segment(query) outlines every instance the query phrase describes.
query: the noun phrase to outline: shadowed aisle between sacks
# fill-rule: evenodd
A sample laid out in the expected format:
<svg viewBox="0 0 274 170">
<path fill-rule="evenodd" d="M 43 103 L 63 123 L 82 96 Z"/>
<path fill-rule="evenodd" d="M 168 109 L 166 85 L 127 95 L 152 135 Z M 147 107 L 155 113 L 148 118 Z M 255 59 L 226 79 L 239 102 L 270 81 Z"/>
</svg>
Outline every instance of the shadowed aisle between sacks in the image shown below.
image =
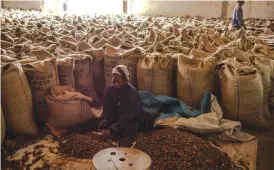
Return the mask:
<svg viewBox="0 0 274 170">
<path fill-rule="evenodd" d="M 267 131 L 261 131 L 250 129 L 244 129 L 244 131 L 257 137 L 258 144 L 257 155 L 257 170 L 262 170 L 273 169 L 274 165 L 273 157 L 274 147 L 274 119 L 268 121 L 269 124 L 272 129 L 273 130 Z"/>
</svg>

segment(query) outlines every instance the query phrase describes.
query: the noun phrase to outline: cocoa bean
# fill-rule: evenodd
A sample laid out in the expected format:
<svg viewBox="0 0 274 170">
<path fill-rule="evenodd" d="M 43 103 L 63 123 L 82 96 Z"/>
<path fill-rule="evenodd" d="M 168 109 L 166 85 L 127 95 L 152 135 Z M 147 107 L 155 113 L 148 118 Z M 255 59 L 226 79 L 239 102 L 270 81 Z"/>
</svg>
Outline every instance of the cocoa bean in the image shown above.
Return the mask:
<svg viewBox="0 0 274 170">
<path fill-rule="evenodd" d="M 63 138 L 60 142 L 60 149 L 63 154 L 72 156 L 78 158 L 92 159 L 95 154 L 100 151 L 106 148 L 113 147 L 110 143 L 103 141 L 99 135 L 89 132 L 90 133 L 80 134 L 72 134 Z"/>
<path fill-rule="evenodd" d="M 151 132 L 138 134 L 136 137 L 136 148 L 145 152 L 150 155 L 152 161 L 151 170 L 180 170 L 184 169 L 191 170 L 229 170 L 236 169 L 234 164 L 228 156 L 228 155 L 211 146 L 209 142 L 204 139 L 187 132 L 182 132 L 172 128 L 167 128 L 165 129 L 155 130 Z"/>
</svg>

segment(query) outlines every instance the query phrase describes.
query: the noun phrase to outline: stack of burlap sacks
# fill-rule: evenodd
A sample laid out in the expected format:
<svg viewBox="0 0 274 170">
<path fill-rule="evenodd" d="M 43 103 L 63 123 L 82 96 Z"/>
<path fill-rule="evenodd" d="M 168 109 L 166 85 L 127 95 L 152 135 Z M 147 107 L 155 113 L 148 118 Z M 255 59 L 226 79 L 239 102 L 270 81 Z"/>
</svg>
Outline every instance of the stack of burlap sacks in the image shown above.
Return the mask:
<svg viewBox="0 0 274 170">
<path fill-rule="evenodd" d="M 17 135 L 36 135 L 38 131 L 36 121 L 43 122 L 50 122 L 57 126 L 63 123 L 68 119 L 76 119 L 69 124 L 75 125 L 85 120 L 80 120 L 82 115 L 91 114 L 84 119 L 92 117 L 93 113 L 87 113 L 92 104 L 85 100 L 61 101 L 56 102 L 54 98 L 53 87 L 62 86 L 63 90 L 59 94 L 77 91 L 100 104 L 104 102 L 106 88 L 111 85 L 112 69 L 119 64 L 123 64 L 129 67 L 130 75 L 130 83 L 140 90 L 150 91 L 156 95 L 164 95 L 176 97 L 195 109 L 199 109 L 202 98 L 207 91 L 219 95 L 225 117 L 240 121 L 245 125 L 260 127 L 267 127 L 266 118 L 270 116 L 268 106 L 272 106 L 274 93 L 273 74 L 273 54 L 265 43 L 256 37 L 263 32 L 270 31 L 265 28 L 256 28 L 245 32 L 241 30 L 229 30 L 230 21 L 210 20 L 191 18 L 175 17 L 171 18 L 116 15 L 98 16 L 94 17 L 86 16 L 58 16 L 42 14 L 32 11 L 7 10 L 3 9 L 1 20 L 1 42 L 2 98 L 1 102 L 7 129 Z M 48 119 L 54 117 L 63 121 L 55 122 Z M 74 104 L 75 108 L 65 109 Z M 56 112 L 56 108 L 60 107 L 60 112 Z M 265 25 L 264 21 L 261 25 Z"/>
</svg>

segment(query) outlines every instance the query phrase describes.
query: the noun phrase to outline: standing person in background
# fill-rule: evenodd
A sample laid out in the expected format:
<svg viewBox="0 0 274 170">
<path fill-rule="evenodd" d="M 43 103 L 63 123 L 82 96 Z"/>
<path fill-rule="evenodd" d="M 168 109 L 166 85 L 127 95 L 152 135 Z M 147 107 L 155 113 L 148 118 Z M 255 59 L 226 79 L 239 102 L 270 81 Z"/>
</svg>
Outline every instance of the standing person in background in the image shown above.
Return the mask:
<svg viewBox="0 0 274 170">
<path fill-rule="evenodd" d="M 63 11 L 66 12 L 67 12 L 68 8 L 68 0 L 64 0 L 63 3 Z"/>
<path fill-rule="evenodd" d="M 42 2 L 40 6 L 40 12 L 43 12 L 44 10 L 44 4 L 45 6 L 44 0 L 42 0 Z"/>
<path fill-rule="evenodd" d="M 246 28 L 244 24 L 243 15 L 243 11 L 242 6 L 246 3 L 243 1 L 238 1 L 238 5 L 234 8 L 234 10 L 232 18 L 232 27 L 237 29 L 241 29 L 243 26 L 246 31 Z"/>
</svg>

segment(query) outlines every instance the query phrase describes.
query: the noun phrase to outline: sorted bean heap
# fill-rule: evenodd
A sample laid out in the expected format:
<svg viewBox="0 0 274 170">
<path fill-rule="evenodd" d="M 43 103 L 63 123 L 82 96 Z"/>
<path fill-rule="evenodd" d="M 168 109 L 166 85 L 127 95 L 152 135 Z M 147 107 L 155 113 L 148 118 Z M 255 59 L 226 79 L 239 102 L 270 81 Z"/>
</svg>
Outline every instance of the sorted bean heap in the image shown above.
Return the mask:
<svg viewBox="0 0 274 170">
<path fill-rule="evenodd" d="M 136 148 L 141 150 L 145 152 L 150 156 L 152 160 L 152 164 L 150 169 L 155 170 L 185 170 L 183 169 L 192 170 L 225 170 L 238 169 L 235 165 L 231 160 L 226 153 L 223 153 L 216 148 L 212 147 L 209 142 L 203 139 L 186 132 L 181 132 L 175 129 L 171 128 L 164 129 L 156 130 L 149 133 L 142 133 L 136 136 Z"/>
<path fill-rule="evenodd" d="M 113 147 L 111 144 L 102 140 L 99 135 L 89 132 L 90 133 L 80 134 L 72 134 L 67 136 L 62 139 L 60 143 L 61 151 L 64 154 L 78 158 L 91 159 L 92 159 L 95 154 L 100 151 L 107 148 L 112 147 Z"/>
<path fill-rule="evenodd" d="M 212 147 L 209 142 L 190 133 L 186 132 L 182 132 L 172 128 L 166 128 L 164 129 L 154 130 L 149 133 L 141 133 L 136 136 L 136 149 L 139 149 L 147 153 L 152 158 L 152 164 L 150 169 L 155 170 L 180 170 L 184 169 L 193 170 L 235 170 L 239 169 L 231 160 L 226 153 L 223 153 L 216 148 Z M 111 144 L 102 140 L 99 135 L 92 133 L 87 133 L 83 134 L 72 134 L 63 138 L 60 143 L 61 151 L 64 154 L 75 157 L 80 158 L 92 159 L 96 153 L 106 148 L 113 147 Z"/>
</svg>

